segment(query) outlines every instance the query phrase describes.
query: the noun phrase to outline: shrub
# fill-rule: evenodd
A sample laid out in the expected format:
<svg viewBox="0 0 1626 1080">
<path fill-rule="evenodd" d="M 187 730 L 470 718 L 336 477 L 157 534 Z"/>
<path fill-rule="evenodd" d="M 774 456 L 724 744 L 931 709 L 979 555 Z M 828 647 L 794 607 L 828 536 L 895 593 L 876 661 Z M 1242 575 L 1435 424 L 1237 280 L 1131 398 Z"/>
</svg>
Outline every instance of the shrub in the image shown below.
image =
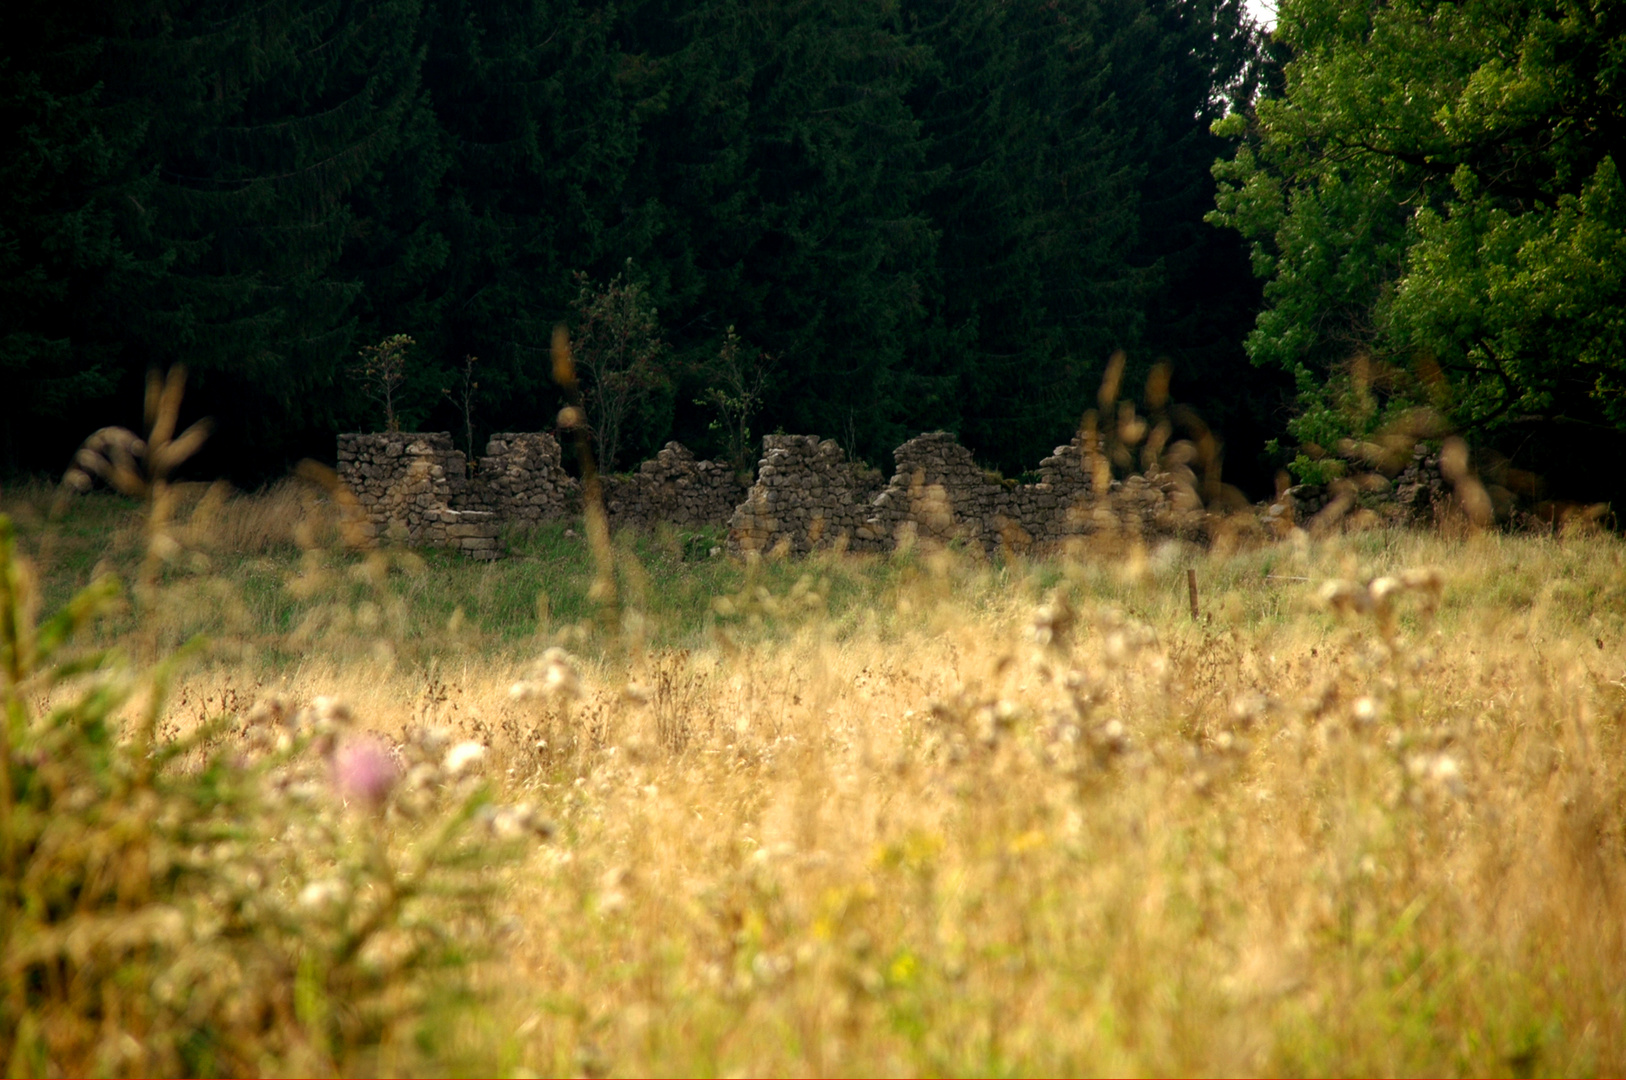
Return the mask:
<svg viewBox="0 0 1626 1080">
<path fill-rule="evenodd" d="M 493 809 L 475 768 L 480 754 L 426 730 L 399 747 L 358 732 L 345 708 L 324 698 L 298 711 L 272 699 L 241 720 L 226 715 L 174 739 L 159 736 L 166 687 L 185 651 L 142 670 L 112 651 L 74 649 L 85 628 L 121 596 L 116 581 L 100 578 L 50 618 L 35 624 L 29 566 L 13 550 L 11 522 L 0 516 L 0 645 L 5 717 L 0 743 L 8 767 L 0 773 L 0 1052 L 10 1074 L 228 1074 L 293 1069 L 326 1073 L 376 1067 L 422 1047 L 408 1038 L 431 1007 L 459 989 L 454 972 L 491 937 L 489 889 L 475 879 L 496 852 L 536 829 L 526 808 Z"/>
<path fill-rule="evenodd" d="M 407 1070 L 426 1057 L 448 1060 L 430 1035 L 447 1027 L 444 1009 L 472 999 L 463 973 L 494 935 L 491 868 L 544 829 L 528 807 L 495 807 L 479 771 L 484 749 L 421 726 L 393 743 L 361 730 L 343 704 L 320 697 L 304 708 L 270 697 L 240 715 L 222 714 L 184 730 L 165 715 L 166 690 L 200 640 L 165 655 L 156 630 L 134 635 L 141 661 L 88 642 L 100 616 L 125 606 L 120 582 L 104 573 L 41 622 L 33 568 L 16 550 L 11 520 L 0 514 L 0 1042 L 7 1075 L 321 1073 Z M 146 500 L 147 548 L 133 593 L 136 618 L 152 624 L 168 609 L 163 593 L 182 587 L 161 570 L 180 550 L 167 524 L 173 496 L 166 472 L 200 440 L 171 439 L 182 381 L 176 374 L 148 395 L 152 432 L 145 441 L 117 428 L 100 433 L 75 462 Z"/>
</svg>

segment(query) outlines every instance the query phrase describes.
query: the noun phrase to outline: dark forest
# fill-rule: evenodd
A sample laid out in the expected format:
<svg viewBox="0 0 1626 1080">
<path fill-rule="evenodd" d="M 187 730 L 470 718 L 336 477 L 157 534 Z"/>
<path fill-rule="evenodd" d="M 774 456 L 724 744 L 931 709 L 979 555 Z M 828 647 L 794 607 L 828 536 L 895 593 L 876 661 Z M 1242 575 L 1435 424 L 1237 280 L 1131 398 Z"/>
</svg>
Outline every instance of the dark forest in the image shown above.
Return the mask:
<svg viewBox="0 0 1626 1080">
<path fill-rule="evenodd" d="M 617 459 L 624 466 L 674 437 L 705 453 L 725 452 L 716 402 L 741 375 L 752 381 L 750 429 L 819 433 L 880 464 L 896 442 L 923 429 L 950 428 L 989 466 L 1020 472 L 1073 433 L 1114 349 L 1140 368 L 1169 359 L 1177 392 L 1233 440 L 1233 474 L 1260 483 L 1262 442 L 1282 425 L 1287 379 L 1251 368 L 1242 343 L 1260 304 L 1242 236 L 1204 224 L 1213 203 L 1212 163 L 1235 148 L 1210 125 L 1252 99 L 1260 77 L 1259 40 L 1235 0 L 1066 0 L 1028 5 L 979 0 L 796 3 L 389 0 L 385 2 L 17 3 L 0 14 L 8 54 L 1 69 L 0 365 L 8 386 L 1 450 L 9 472 L 56 471 L 94 425 L 131 419 L 147 369 L 181 362 L 193 373 L 187 411 L 216 417 L 218 434 L 198 466 L 250 484 L 276 477 L 300 456 L 330 457 L 334 432 L 382 427 L 384 415 L 360 385 L 358 351 L 397 333 L 413 338 L 397 400 L 403 427 L 464 432 L 463 387 L 475 431 L 549 429 L 559 406 L 547 354 L 553 326 L 578 320 L 582 291 L 632 285 L 656 317 L 656 348 Z"/>
</svg>

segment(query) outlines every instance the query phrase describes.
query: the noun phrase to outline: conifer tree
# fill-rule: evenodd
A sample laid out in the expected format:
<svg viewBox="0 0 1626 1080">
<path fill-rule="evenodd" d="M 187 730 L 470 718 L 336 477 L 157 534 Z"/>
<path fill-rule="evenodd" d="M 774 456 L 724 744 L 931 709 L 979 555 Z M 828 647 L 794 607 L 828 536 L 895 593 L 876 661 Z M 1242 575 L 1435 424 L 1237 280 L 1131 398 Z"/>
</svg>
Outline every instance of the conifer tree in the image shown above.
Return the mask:
<svg viewBox="0 0 1626 1080">
<path fill-rule="evenodd" d="M 1135 344 L 1152 275 L 1130 260 L 1136 239 L 1139 187 L 1146 165 L 1132 156 L 1134 118 L 1124 114 L 1122 101 L 1138 73 L 1124 46 L 1126 15 L 1139 6 L 1081 0 L 1040 5 L 1009 5 L 990 0 L 913 0 L 906 7 L 918 40 L 929 45 L 937 62 L 912 96 L 944 179 L 925 203 L 941 233 L 942 324 L 956 385 L 961 437 L 984 457 L 1007 468 L 1029 466 L 1075 428 L 1111 351 Z"/>
<path fill-rule="evenodd" d="M 157 175 L 150 222 L 141 243 L 172 258 L 171 271 L 142 298 L 145 317 L 133 327 L 143 362 L 182 361 L 195 373 L 194 402 L 222 417 L 222 436 L 255 446 L 260 453 L 289 452 L 303 430 L 332 431 L 344 399 L 330 392 L 349 358 L 357 329 L 351 309 L 361 283 L 333 272 L 357 224 L 348 199 L 396 146 L 418 95 L 416 43 L 418 0 L 313 0 L 284 4 L 245 4 L 241 0 L 171 3 L 122 19 L 122 36 L 110 41 L 104 66 L 110 85 L 146 104 L 149 117 L 142 162 Z"/>
<path fill-rule="evenodd" d="M 643 261 L 656 281 L 663 271 L 673 346 L 693 363 L 716 354 L 729 326 L 776 358 L 776 378 L 765 389 L 765 425 L 832 434 L 857 431 L 860 451 L 879 461 L 910 427 L 912 354 L 919 349 L 936 243 L 918 202 L 929 183 L 919 128 L 905 97 L 925 55 L 907 42 L 887 7 L 859 0 L 829 3 L 710 0 L 695 5 L 649 5 L 631 22 L 625 47 L 658 89 L 645 95 L 632 205 L 659 205 L 652 219 L 652 255 Z M 697 411 L 692 417 L 701 431 L 708 417 Z M 700 395 L 680 392 L 683 404 Z"/>
<path fill-rule="evenodd" d="M 99 76 L 102 57 L 95 6 L 18 0 L 0 7 L 0 41 L 13 43 L 0 58 L 0 241 L 0 379 L 8 389 L 0 409 L 0 461 L 8 471 L 63 460 L 85 433 L 73 423 L 84 418 L 86 405 L 106 398 L 118 382 L 121 364 L 116 297 L 135 279 L 162 269 L 138 260 L 124 240 L 124 228 L 150 204 L 152 183 L 135 161 L 147 118 L 141 106 L 110 99 Z"/>
<path fill-rule="evenodd" d="M 423 335 L 426 353 L 447 358 L 480 355 L 482 411 L 497 428 L 537 429 L 550 423 L 558 407 L 548 356 L 553 326 L 567 318 L 576 287 L 571 274 L 581 268 L 604 277 L 644 251 L 637 210 L 627 214 L 622 189 L 638 134 L 634 109 L 643 78 L 615 46 L 616 9 L 578 0 L 430 0 L 426 16 L 424 80 L 449 161 L 435 204 L 448 257 L 431 281 L 439 296 L 435 331 Z"/>
</svg>

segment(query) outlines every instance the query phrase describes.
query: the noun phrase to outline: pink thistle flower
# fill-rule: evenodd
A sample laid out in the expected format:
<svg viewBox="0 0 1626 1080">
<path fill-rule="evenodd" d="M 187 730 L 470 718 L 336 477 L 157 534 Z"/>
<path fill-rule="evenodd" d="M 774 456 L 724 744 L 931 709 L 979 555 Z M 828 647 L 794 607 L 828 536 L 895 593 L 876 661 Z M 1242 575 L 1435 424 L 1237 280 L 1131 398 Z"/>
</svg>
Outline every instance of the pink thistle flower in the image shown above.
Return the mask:
<svg viewBox="0 0 1626 1080">
<path fill-rule="evenodd" d="M 382 808 L 397 778 L 397 766 L 388 748 L 378 739 L 367 735 L 345 741 L 333 758 L 334 781 L 337 789 L 344 798 L 362 803 L 376 810 Z"/>
</svg>

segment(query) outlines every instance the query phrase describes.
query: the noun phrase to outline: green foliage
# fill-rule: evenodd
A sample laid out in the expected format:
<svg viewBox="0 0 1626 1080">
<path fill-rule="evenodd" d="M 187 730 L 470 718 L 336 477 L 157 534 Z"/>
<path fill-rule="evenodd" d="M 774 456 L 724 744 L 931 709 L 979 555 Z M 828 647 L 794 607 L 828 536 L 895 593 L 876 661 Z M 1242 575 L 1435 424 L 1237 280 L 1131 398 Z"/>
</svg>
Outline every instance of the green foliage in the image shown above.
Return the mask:
<svg viewBox="0 0 1626 1080">
<path fill-rule="evenodd" d="M 710 0 L 704 3 L 641 5 L 627 16 L 626 67 L 641 89 L 638 147 L 626 199 L 649 229 L 650 254 L 639 256 L 670 327 L 675 352 L 687 371 L 703 372 L 728 324 L 777 359 L 775 379 L 764 387 L 764 427 L 819 432 L 860 431 L 867 454 L 880 456 L 900 441 L 915 394 L 936 237 L 919 201 L 931 181 L 918 122 L 905 99 L 927 56 L 906 38 L 895 8 L 853 0 L 829 3 Z M 681 388 L 677 421 L 680 438 L 703 437 L 710 410 L 688 407 L 707 387 L 697 381 Z"/>
<path fill-rule="evenodd" d="M 572 273 L 583 268 L 607 279 L 631 256 L 647 267 L 648 208 L 627 199 L 626 176 L 639 134 L 633 110 L 647 78 L 616 46 L 617 14 L 601 6 L 564 0 L 427 0 L 420 25 L 421 77 L 431 110 L 418 137 L 441 156 L 409 161 L 403 179 L 427 185 L 421 203 L 403 208 L 403 236 L 424 250 L 419 275 L 401 282 L 396 305 L 379 304 L 372 326 L 408 328 L 424 346 L 423 386 L 442 387 L 455 381 L 457 360 L 471 354 L 482 358 L 477 400 L 487 430 L 539 430 L 551 425 L 561 402 L 552 383 L 549 353 L 552 328 L 568 317 L 577 289 Z M 455 426 L 460 418 L 449 403 L 414 420 L 425 427 Z"/>
<path fill-rule="evenodd" d="M 1144 346 L 1177 361 L 1179 378 L 1208 389 L 1214 403 L 1236 399 L 1239 356 L 1226 354 L 1225 336 L 1241 336 L 1238 315 L 1251 315 L 1252 298 L 1227 296 L 1238 276 L 1225 270 L 1228 240 L 1200 227 L 1213 190 L 1206 170 L 1225 140 L 1203 132 L 1232 95 L 1248 95 L 1255 44 L 1237 3 L 1076 3 L 1013 5 L 974 0 L 921 0 L 906 7 L 936 61 L 912 95 L 942 178 L 925 203 L 942 235 L 938 357 L 953 376 L 935 399 L 937 424 L 958 428 L 968 445 L 1009 472 L 1030 465 L 1078 425 L 1114 349 Z"/>
<path fill-rule="evenodd" d="M 1604 157 L 1578 193 L 1558 195 L 1551 205 L 1517 212 L 1481 196 L 1479 180 L 1463 166 L 1452 177 L 1454 200 L 1443 213 L 1426 208 L 1417 213 L 1406 275 L 1388 306 L 1389 330 L 1397 341 L 1438 360 L 1458 383 L 1453 404 L 1464 423 L 1480 427 L 1531 415 L 1555 414 L 1602 422 L 1626 430 L 1626 296 L 1620 283 L 1626 268 L 1626 193 L 1613 158 Z"/>
<path fill-rule="evenodd" d="M 139 109 L 110 99 L 97 75 L 102 49 L 87 40 L 87 14 L 69 6 L 26 3 L 8 4 L 0 14 L 0 40 L 28 46 L 28 56 L 0 56 L 0 192 L 7 209 L 0 223 L 0 374 L 9 389 L 7 405 L 0 411 L 0 454 L 9 468 L 30 460 L 41 430 L 76 415 L 83 402 L 107 397 L 119 379 L 118 349 L 109 342 L 117 295 L 150 269 L 121 242 L 120 230 L 134 207 L 150 201 L 151 177 L 143 176 L 134 158 L 142 137 Z M 85 434 L 79 431 L 50 445 L 57 461 Z"/>
<path fill-rule="evenodd" d="M 650 303 L 645 286 L 631 279 L 631 261 L 603 287 L 595 286 L 585 273 L 577 273 L 578 293 L 573 305 L 576 317 L 573 353 L 579 371 L 585 378 L 584 399 L 600 468 L 613 473 L 632 424 L 645 431 L 656 425 L 646 422 L 665 403 L 671 383 L 662 361 L 667 347 L 660 337 L 658 310 Z"/>
<path fill-rule="evenodd" d="M 1276 39 L 1288 52 L 1283 97 L 1259 101 L 1253 116 L 1231 115 L 1216 130 L 1248 138 L 1233 158 L 1214 167 L 1222 186 L 1213 219 L 1248 236 L 1269 303 L 1247 345 L 1255 364 L 1290 372 L 1298 382 L 1300 415 L 1289 428 L 1302 442 L 1324 444 L 1373 430 L 1402 405 L 1439 405 L 1455 424 L 1490 437 L 1514 425 L 1580 424 L 1626 431 L 1621 325 L 1626 314 L 1626 211 L 1618 171 L 1625 125 L 1622 9 L 1610 3 L 1532 4 L 1495 0 L 1405 0 L 1376 7 L 1339 0 L 1285 0 Z M 1377 387 L 1377 408 L 1361 405 L 1369 393 L 1348 361 L 1359 356 L 1399 372 Z"/>
<path fill-rule="evenodd" d="M 77 640 L 121 595 L 113 578 L 99 578 L 50 618 L 36 624 L 29 566 L 14 551 L 11 522 L 0 516 L 0 646 L 5 712 L 0 790 L 0 1053 L 9 1074 L 223 1075 L 288 1069 L 323 1072 L 376 1068 L 381 1051 L 400 1056 L 451 966 L 478 951 L 478 937 L 429 924 L 425 916 L 455 902 L 464 928 L 485 926 L 484 891 L 470 875 L 492 858 L 469 825 L 488 798 L 485 787 L 454 777 L 409 790 L 381 742 L 354 732 L 347 711 L 328 702 L 296 713 L 276 703 L 243 721 L 224 715 L 182 734 L 164 721 L 166 689 L 184 652 L 143 670 L 111 650 L 83 649 Z M 406 757 L 441 775 L 433 739 L 408 745 Z M 407 845 L 387 823 L 406 814 L 419 818 L 423 838 Z"/>
<path fill-rule="evenodd" d="M 417 343 L 409 335 L 397 334 L 381 340 L 378 344 L 364 346 L 358 354 L 362 361 L 354 370 L 368 395 L 384 408 L 385 431 L 396 432 L 401 430 L 397 413 L 398 396 L 407 374 L 407 349 Z"/>
<path fill-rule="evenodd" d="M 219 584 L 180 581 L 173 563 L 208 569 L 208 560 L 173 523 L 170 474 L 204 439 L 201 425 L 175 436 L 182 379 L 150 380 L 148 437 L 104 429 L 76 456 L 76 466 L 141 499 L 139 532 L 146 537 L 129 606 L 104 562 L 56 613 L 40 621 L 35 569 L 17 550 L 11 518 L 0 514 L 0 1036 L 7 1075 L 321 1073 L 410 1069 L 428 1024 L 445 1022 L 453 997 L 468 998 L 462 971 L 493 933 L 488 870 L 542 824 L 527 807 L 492 808 L 474 743 L 447 749 L 445 735 L 424 726 L 392 745 L 358 729 L 348 708 L 324 698 L 303 709 L 268 695 L 251 711 L 214 714 L 185 731 L 167 714 L 168 690 L 185 660 L 204 649 L 200 638 L 166 654 L 162 617 L 225 606 Z M 103 617 L 133 610 L 136 662 L 96 631 Z"/>
<path fill-rule="evenodd" d="M 728 460 L 742 476 L 750 476 L 755 448 L 750 423 L 763 404 L 763 392 L 767 377 L 766 357 L 747 348 L 731 324 L 727 329 L 712 372 L 708 380 L 711 384 L 697 404 L 710 405 L 718 415 L 710 424 L 710 430 L 723 438 Z"/>
</svg>

